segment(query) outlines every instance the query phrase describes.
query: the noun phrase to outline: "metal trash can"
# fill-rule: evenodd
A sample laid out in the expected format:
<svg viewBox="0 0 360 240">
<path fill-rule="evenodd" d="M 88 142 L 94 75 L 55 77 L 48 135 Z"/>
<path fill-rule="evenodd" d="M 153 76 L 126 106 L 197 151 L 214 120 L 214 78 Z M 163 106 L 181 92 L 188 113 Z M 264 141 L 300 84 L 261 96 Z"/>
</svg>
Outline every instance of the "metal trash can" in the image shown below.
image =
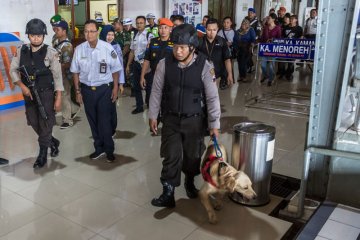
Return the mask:
<svg viewBox="0 0 360 240">
<path fill-rule="evenodd" d="M 244 199 L 241 194 L 236 192 L 229 195 L 234 201 L 245 205 L 254 206 L 266 205 L 270 200 L 270 184 L 275 141 L 275 127 L 258 122 L 244 122 L 233 126 L 234 127 L 231 163 L 235 168 L 239 170 L 243 167 L 243 171 L 249 176 L 252 182 L 252 186 L 257 195 L 257 199 L 248 200 Z"/>
</svg>

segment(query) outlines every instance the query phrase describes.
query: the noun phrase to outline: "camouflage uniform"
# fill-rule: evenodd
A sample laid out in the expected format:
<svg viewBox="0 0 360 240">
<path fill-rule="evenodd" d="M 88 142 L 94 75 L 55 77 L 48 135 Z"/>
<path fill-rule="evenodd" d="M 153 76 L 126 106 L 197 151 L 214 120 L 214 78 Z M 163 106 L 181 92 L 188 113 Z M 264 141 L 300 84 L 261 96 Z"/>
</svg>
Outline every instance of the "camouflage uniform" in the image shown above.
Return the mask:
<svg viewBox="0 0 360 240">
<path fill-rule="evenodd" d="M 62 109 L 63 123 L 68 123 L 69 125 L 73 125 L 73 121 L 72 120 L 71 115 L 79 110 L 79 106 L 71 101 L 71 89 L 73 85 L 72 74 L 70 71 L 70 64 L 69 66 L 65 68 L 62 65 L 62 70 L 64 90 L 62 100 Z M 71 63 L 73 55 L 73 49 L 72 45 L 69 41 L 69 39 L 64 40 L 66 41 L 60 42 L 57 39 L 57 46 L 55 46 L 55 47 L 59 54 L 59 59 L 61 64 Z"/>
<path fill-rule="evenodd" d="M 121 47 L 123 55 L 124 70 L 126 68 L 130 51 L 130 46 L 131 42 L 135 35 L 135 31 L 133 29 L 129 31 L 124 31 L 121 33 L 116 33 L 115 41 L 117 41 Z M 132 78 L 132 74 L 131 72 L 128 76 L 127 73 L 125 76 L 126 82 L 125 86 L 129 86 L 133 87 L 133 84 L 131 78 Z M 123 37 L 124 47 L 116 40 L 121 37 L 121 34 Z"/>
<path fill-rule="evenodd" d="M 130 46 L 131 40 L 131 33 L 126 31 L 122 31 L 124 32 L 116 32 L 115 35 L 115 41 L 120 45 L 121 49 L 125 49 L 123 48 L 127 45 Z"/>
</svg>

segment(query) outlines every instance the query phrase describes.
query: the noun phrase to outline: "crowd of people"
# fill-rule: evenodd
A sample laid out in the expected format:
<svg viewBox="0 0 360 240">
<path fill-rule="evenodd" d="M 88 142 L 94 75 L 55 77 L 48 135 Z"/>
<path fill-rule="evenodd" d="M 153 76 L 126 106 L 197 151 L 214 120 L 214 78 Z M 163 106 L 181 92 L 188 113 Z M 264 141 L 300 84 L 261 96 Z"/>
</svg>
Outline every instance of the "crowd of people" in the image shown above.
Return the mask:
<svg viewBox="0 0 360 240">
<path fill-rule="evenodd" d="M 60 142 L 52 136 L 52 130 L 55 123 L 55 112 L 62 111 L 62 121 L 60 129 L 70 128 L 83 103 L 94 142 L 94 152 L 89 155 L 92 160 L 106 155 L 107 162 L 113 162 L 115 149 L 113 137 L 116 133 L 117 123 L 116 101 L 126 85 L 131 88 L 131 93 L 135 98 L 136 108 L 130 113 L 135 114 L 143 113 L 145 105 L 149 110 L 149 126 L 152 133 L 157 134 L 159 121 L 163 123 L 161 146 L 161 155 L 164 159 L 161 180 L 163 191 L 159 198 L 154 198 L 152 202 L 154 206 L 174 207 L 174 188 L 180 185 L 181 172 L 185 172 L 185 188 L 189 198 L 196 198 L 198 191 L 194 184 L 194 177 L 199 174 L 201 156 L 205 149 L 204 138 L 207 131 L 214 137 L 219 136 L 220 120 L 220 103 L 218 89 L 225 89 L 234 83 L 233 68 L 234 58 L 239 62 L 239 81 L 245 82 L 249 80 L 246 74 L 252 71 L 254 64 L 252 58 L 254 45 L 258 42 L 270 42 L 275 38 L 297 38 L 301 37 L 314 38 L 316 33 L 316 9 L 311 10 L 311 18 L 306 21 L 305 32 L 298 25 L 296 15 L 286 14 L 286 10 L 281 6 L 278 16 L 272 12 L 262 21 L 257 20 L 255 8 L 249 8 L 247 17 L 242 21 L 239 29 L 234 30 L 232 17 L 225 17 L 222 22 L 205 15 L 202 22 L 195 27 L 184 22 L 184 16 L 174 15 L 169 18 L 156 18 L 152 13 L 135 17 L 135 29 L 130 18 L 116 19 L 109 25 L 104 24 L 101 15 L 97 14 L 95 20 L 87 20 L 84 24 L 85 41 L 74 49 L 71 43 L 71 33 L 69 24 L 58 15 L 51 18 L 54 34 L 51 47 L 43 43 L 47 31 L 45 23 L 39 19 L 33 19 L 28 22 L 26 29 L 30 43 L 19 48 L 11 63 L 11 73 L 14 81 L 21 89 L 24 96 L 27 120 L 38 136 L 40 151 L 33 168 L 42 168 L 47 162 L 47 152 L 50 147 L 52 157 L 58 156 Z M 264 58 L 261 64 L 263 75 L 262 83 L 267 79 L 270 86 L 274 78 L 274 62 Z M 278 65 L 279 74 L 290 79 L 294 70 L 293 63 Z M 142 90 L 146 92 L 144 102 Z M 26 69 L 19 75 L 20 68 Z"/>
</svg>

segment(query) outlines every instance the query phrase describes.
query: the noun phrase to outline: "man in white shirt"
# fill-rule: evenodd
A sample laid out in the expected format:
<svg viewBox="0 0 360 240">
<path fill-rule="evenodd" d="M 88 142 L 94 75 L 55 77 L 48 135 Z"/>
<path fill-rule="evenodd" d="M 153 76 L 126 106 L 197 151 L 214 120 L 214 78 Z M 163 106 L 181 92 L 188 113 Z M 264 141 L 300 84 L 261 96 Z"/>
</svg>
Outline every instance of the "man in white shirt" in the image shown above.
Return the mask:
<svg viewBox="0 0 360 240">
<path fill-rule="evenodd" d="M 311 39 L 315 39 L 317 30 L 317 11 L 316 9 L 312 9 L 310 13 L 310 17 L 306 20 L 305 25 L 304 34 L 305 38 Z"/>
<path fill-rule="evenodd" d="M 136 19 L 136 24 L 138 32 L 132 40 L 131 38 L 131 44 L 130 48 L 131 50 L 127 64 L 126 71 L 127 74 L 130 74 L 130 67 L 133 61 L 134 61 L 132 72 L 133 72 L 134 88 L 135 97 L 136 101 L 136 108 L 132 112 L 132 114 L 136 114 L 140 113 L 144 111 L 143 104 L 142 89 L 140 85 L 140 80 L 142 65 L 144 61 L 145 52 L 148 44 L 153 36 L 153 35 L 145 30 L 146 19 L 145 16 L 138 16 Z M 150 95 L 150 92 L 146 92 L 146 94 Z"/>
<path fill-rule="evenodd" d="M 77 102 L 84 105 L 86 115 L 92 132 L 92 136 L 94 140 L 94 144 L 95 152 L 90 155 L 90 159 L 97 159 L 106 154 L 108 162 L 112 162 L 115 160 L 114 151 L 114 142 L 112 138 L 112 122 L 111 115 L 113 103 L 116 101 L 118 94 L 119 71 L 123 69 L 116 52 L 113 48 L 111 44 L 98 39 L 99 32 L 99 28 L 95 20 L 87 20 L 85 24 L 84 34 L 87 41 L 76 47 L 70 69 L 73 74 L 74 84 L 76 91 L 76 98 Z"/>
</svg>

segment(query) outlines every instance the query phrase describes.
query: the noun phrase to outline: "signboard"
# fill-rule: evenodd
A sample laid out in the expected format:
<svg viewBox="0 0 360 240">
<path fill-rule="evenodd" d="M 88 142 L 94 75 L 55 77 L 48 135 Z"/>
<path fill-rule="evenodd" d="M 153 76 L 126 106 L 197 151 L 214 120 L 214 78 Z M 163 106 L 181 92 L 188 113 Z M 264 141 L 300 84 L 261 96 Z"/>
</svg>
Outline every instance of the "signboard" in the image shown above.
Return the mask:
<svg viewBox="0 0 360 240">
<path fill-rule="evenodd" d="M 181 15 L 185 18 L 185 23 L 188 23 L 194 25 L 194 26 L 202 21 L 202 10 L 201 12 L 202 4 L 202 0 L 170 0 L 169 3 L 169 11 L 168 9 L 169 16 L 174 15 Z"/>
<path fill-rule="evenodd" d="M 315 39 L 274 39 L 272 43 L 259 43 L 259 57 L 270 57 L 287 59 L 314 60 L 315 44 Z"/>
<path fill-rule="evenodd" d="M 10 68 L 11 60 L 13 55 L 16 51 L 17 47 L 21 45 L 22 43 L 17 34 L 11 33 L 0 33 L 0 56 L 1 54 L 0 61 L 0 111 L 23 105 L 24 105 L 23 95 L 22 94 L 20 88 L 16 87 L 13 83 L 10 74 Z"/>
</svg>

